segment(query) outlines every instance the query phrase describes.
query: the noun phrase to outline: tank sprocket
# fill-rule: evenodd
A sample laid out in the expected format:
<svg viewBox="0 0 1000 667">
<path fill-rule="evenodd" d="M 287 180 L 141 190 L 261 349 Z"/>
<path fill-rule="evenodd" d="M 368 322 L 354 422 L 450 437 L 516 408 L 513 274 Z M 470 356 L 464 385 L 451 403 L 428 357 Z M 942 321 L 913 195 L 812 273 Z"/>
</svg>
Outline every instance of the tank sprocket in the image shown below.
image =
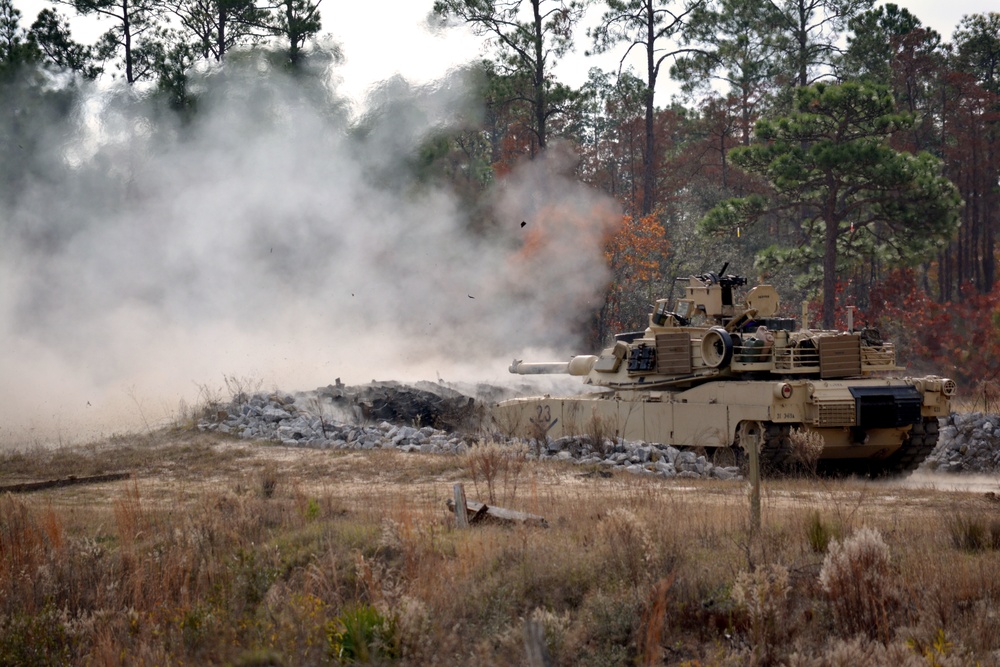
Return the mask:
<svg viewBox="0 0 1000 667">
<path fill-rule="evenodd" d="M 883 461 L 873 462 L 870 468 L 870 477 L 889 477 L 905 475 L 916 469 L 932 452 L 937 444 L 939 433 L 939 424 L 937 418 L 926 418 L 913 425 L 899 449 Z"/>
</svg>

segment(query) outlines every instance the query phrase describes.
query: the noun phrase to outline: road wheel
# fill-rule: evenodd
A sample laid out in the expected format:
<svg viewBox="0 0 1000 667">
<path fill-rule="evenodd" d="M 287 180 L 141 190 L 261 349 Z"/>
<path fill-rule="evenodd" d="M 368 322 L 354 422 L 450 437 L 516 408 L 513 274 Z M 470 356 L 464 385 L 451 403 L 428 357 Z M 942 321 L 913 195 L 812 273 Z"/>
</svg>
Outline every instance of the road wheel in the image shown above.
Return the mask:
<svg viewBox="0 0 1000 667">
<path fill-rule="evenodd" d="M 746 457 L 742 449 L 736 445 L 727 447 L 718 447 L 713 449 L 711 455 L 712 464 L 718 467 L 732 467 L 745 465 L 746 461 Z"/>
</svg>

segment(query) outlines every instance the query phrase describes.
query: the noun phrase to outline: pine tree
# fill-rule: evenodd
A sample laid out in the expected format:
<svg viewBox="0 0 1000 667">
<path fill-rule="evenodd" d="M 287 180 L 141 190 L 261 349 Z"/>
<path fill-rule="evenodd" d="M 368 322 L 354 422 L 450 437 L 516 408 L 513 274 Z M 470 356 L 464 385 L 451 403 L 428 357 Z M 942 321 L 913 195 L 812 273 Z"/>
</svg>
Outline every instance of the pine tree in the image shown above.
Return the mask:
<svg viewBox="0 0 1000 667">
<path fill-rule="evenodd" d="M 851 83 L 838 86 L 819 83 L 797 90 L 795 112 L 779 119 L 759 121 L 756 127 L 757 143 L 731 151 L 732 162 L 744 170 L 762 177 L 771 185 L 770 193 L 726 200 L 709 211 L 698 227 L 703 233 L 736 235 L 736 230 L 770 217 L 800 219 L 803 237 L 799 246 L 769 248 L 757 260 L 763 268 L 797 269 L 813 286 L 820 282 L 823 292 L 823 325 L 833 327 L 837 271 L 862 257 L 878 256 L 886 262 L 907 265 L 925 258 L 950 239 L 957 228 L 961 199 L 955 186 L 941 175 L 941 161 L 928 153 L 909 154 L 892 149 L 886 141 L 891 133 L 908 127 L 913 118 L 896 113 L 892 95 L 885 87 Z"/>
</svg>

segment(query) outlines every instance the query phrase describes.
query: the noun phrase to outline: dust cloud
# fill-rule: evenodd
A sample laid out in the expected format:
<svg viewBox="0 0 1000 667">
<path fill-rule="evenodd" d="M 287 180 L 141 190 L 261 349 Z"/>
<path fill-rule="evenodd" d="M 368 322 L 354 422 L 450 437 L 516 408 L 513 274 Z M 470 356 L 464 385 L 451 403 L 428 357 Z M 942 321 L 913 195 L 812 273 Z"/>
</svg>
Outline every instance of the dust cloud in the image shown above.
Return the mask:
<svg viewBox="0 0 1000 667">
<path fill-rule="evenodd" d="M 952 491 L 976 493 L 1000 493 L 1000 475 L 935 474 L 923 471 L 917 471 L 908 477 L 884 482 L 888 485 L 912 489 L 924 489 L 942 491 Z"/>
<path fill-rule="evenodd" d="M 484 220 L 471 220 L 459 196 L 429 178 L 418 178 L 423 147 L 442 130 L 460 128 L 476 118 L 465 73 L 458 72 L 433 85 L 414 87 L 399 79 L 382 84 L 361 114 L 353 114 L 328 77 L 293 80 L 254 62 L 200 78 L 198 114 L 184 125 L 123 91 L 89 90 L 70 122 L 31 128 L 31 117 L 51 124 L 47 113 L 20 114 L 17 131 L 38 138 L 37 157 L 18 174 L 16 190 L 0 192 L 4 208 L 0 224 L 0 446 L 83 441 L 97 436 L 146 428 L 175 416 L 180 402 L 196 403 L 204 390 L 221 391 L 224 376 L 255 379 L 265 388 L 308 389 L 334 382 L 359 383 L 375 379 L 504 382 L 511 357 L 565 358 L 580 351 L 583 328 L 607 281 L 600 238 L 619 217 L 613 202 L 573 181 L 574 156 L 559 149 L 523 164 L 495 184 Z M 4 113 L 0 123 L 11 123 L 16 114 Z"/>
</svg>

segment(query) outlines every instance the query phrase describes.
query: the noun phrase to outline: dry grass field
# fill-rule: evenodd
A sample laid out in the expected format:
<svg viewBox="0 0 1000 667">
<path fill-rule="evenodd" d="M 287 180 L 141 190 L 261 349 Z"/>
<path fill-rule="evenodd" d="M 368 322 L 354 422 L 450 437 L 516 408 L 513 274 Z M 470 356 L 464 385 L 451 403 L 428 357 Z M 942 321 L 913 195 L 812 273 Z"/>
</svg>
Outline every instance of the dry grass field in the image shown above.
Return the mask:
<svg viewBox="0 0 1000 667">
<path fill-rule="evenodd" d="M 937 491 L 915 484 L 812 479 L 769 480 L 764 485 L 762 531 L 750 535 L 746 484 L 739 482 L 666 480 L 619 474 L 608 477 L 567 464 L 533 462 L 521 452 L 483 445 L 463 457 L 405 454 L 394 451 L 338 452 L 285 448 L 181 430 L 167 430 L 74 448 L 0 453 L 0 485 L 66 476 L 129 471 L 130 480 L 0 496 L 0 665 L 309 665 L 354 663 L 413 665 L 529 665 L 525 628 L 542 629 L 545 647 L 532 646 L 534 664 L 607 666 L 616 665 L 1000 665 L 1000 502 L 989 491 Z M 456 482 L 464 482 L 468 497 L 545 516 L 549 527 L 481 525 L 458 531 L 444 503 Z"/>
</svg>

